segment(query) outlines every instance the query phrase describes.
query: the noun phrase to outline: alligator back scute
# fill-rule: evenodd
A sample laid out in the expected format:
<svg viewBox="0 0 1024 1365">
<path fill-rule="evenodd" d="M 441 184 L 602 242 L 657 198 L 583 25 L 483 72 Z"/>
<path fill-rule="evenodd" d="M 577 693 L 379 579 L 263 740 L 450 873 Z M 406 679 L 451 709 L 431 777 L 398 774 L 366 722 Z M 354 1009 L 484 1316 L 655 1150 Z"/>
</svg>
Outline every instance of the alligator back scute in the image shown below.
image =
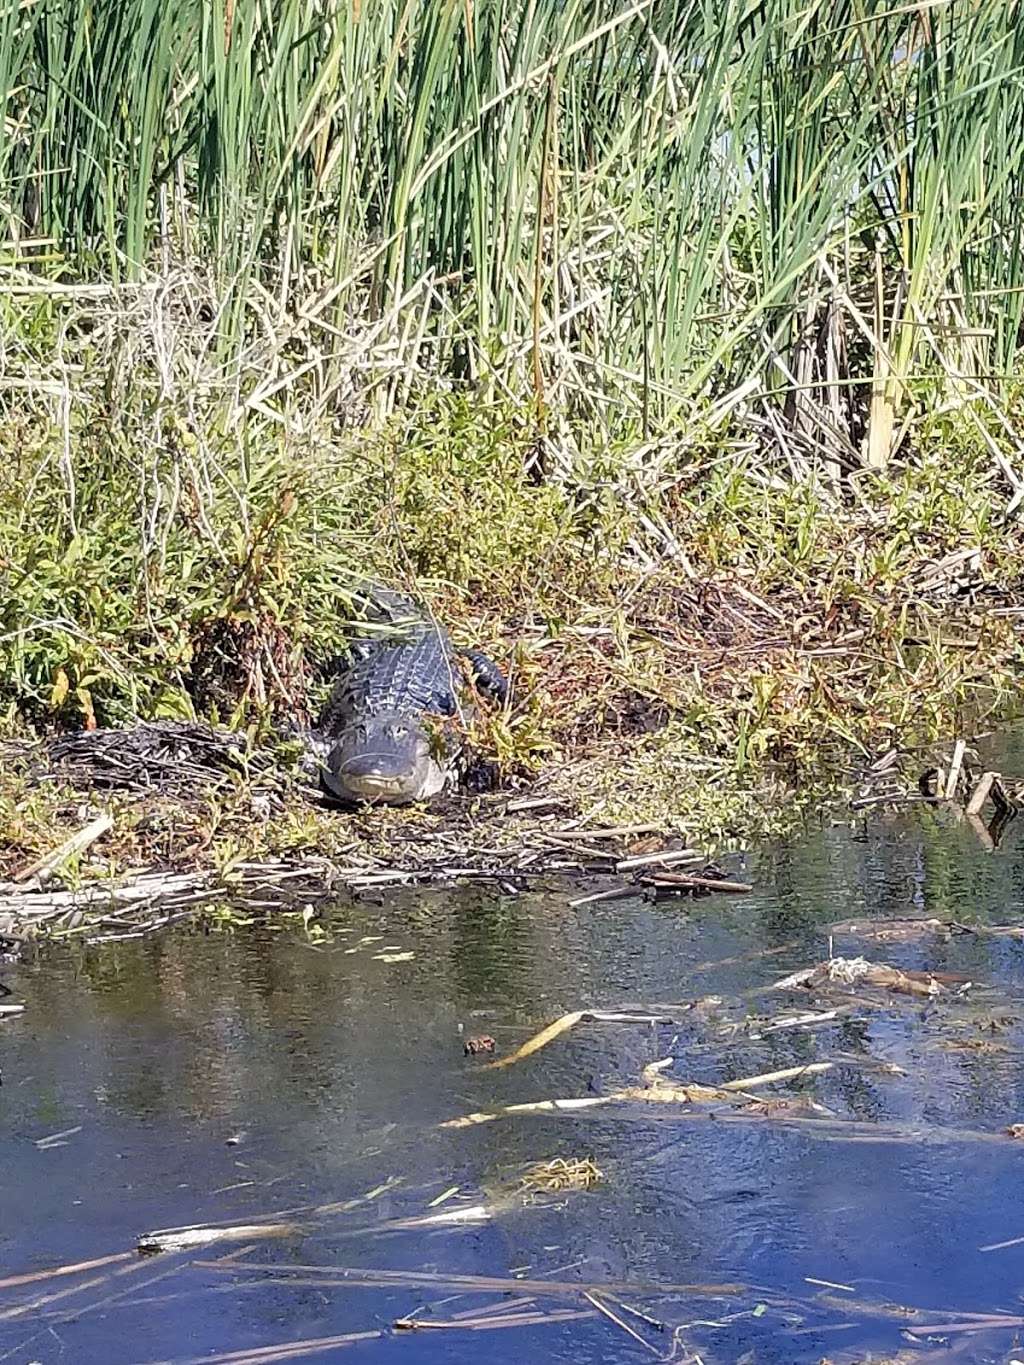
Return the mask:
<svg viewBox="0 0 1024 1365">
<path fill-rule="evenodd" d="M 428 713 L 452 715 L 457 711 L 455 687 L 458 674 L 453 675 L 451 648 L 445 635 L 431 624 L 425 623 L 396 638 L 380 639 L 361 649 L 362 655 L 338 678 L 321 720 L 321 729 L 334 734 L 354 717 L 393 712 L 414 716 Z"/>
</svg>

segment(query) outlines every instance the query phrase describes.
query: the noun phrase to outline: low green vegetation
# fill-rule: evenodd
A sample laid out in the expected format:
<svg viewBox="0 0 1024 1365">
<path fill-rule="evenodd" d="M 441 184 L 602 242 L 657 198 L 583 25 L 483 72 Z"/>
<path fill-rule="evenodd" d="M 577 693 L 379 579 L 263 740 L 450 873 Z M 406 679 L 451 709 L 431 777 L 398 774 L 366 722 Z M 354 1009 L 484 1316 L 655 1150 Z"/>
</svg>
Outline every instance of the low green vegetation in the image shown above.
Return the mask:
<svg viewBox="0 0 1024 1365">
<path fill-rule="evenodd" d="M 542 775 L 579 809 L 681 822 L 694 836 L 745 835 L 789 817 L 860 758 L 1012 712 L 1020 689 L 1022 447 L 1019 366 L 1024 283 L 1024 32 L 1018 4 L 883 5 L 880 0 L 600 4 L 595 0 L 233 3 L 0 0 L 0 727 L 18 736 L 162 717 L 211 719 L 264 738 L 318 707 L 364 574 L 417 589 L 464 640 L 488 646 L 515 674 L 515 706 L 486 722 L 479 740 L 511 779 Z M 247 850 L 326 845 L 328 825 L 297 804 L 256 827 L 243 790 L 229 809 L 202 802 L 159 845 L 227 863 Z M 10 769 L 2 816 L 13 863 L 47 845 L 53 818 Z"/>
<path fill-rule="evenodd" d="M 68 535 L 68 491 L 57 451 L 48 462 L 41 451 L 60 435 L 45 423 L 22 429 L 38 478 L 31 500 L 20 499 L 14 461 L 1 470 L 0 560 L 13 571 L 0 612 L 0 689 L 8 731 L 126 724 L 134 715 L 213 718 L 267 738 L 276 715 L 316 711 L 349 615 L 351 589 L 360 574 L 416 586 L 464 641 L 483 643 L 514 673 L 515 704 L 487 722 L 479 740 L 510 778 L 537 775 L 573 807 L 612 820 L 657 819 L 697 837 L 742 837 L 798 819 L 805 803 L 845 780 L 852 760 L 873 758 L 890 746 L 921 744 L 1014 710 L 1023 650 L 1007 605 L 1019 600 L 1023 547 L 987 450 L 955 419 L 923 427 L 914 459 L 884 472 L 865 472 L 832 500 L 807 484 L 766 481 L 723 441 L 702 468 L 667 461 L 659 496 L 642 495 L 626 475 L 597 470 L 591 485 L 532 480 L 528 434 L 517 411 L 449 397 L 395 417 L 373 432 L 246 448 L 245 520 L 239 519 L 238 450 L 226 438 L 181 460 L 177 507 L 152 502 L 154 486 L 139 478 L 127 497 L 123 468 L 169 457 L 86 422 L 76 447 L 87 471 L 76 485 L 76 531 Z M 291 800 L 268 824 L 256 818 L 242 782 L 234 794 L 164 814 L 159 853 L 172 862 L 182 850 L 222 863 L 254 852 L 340 848 L 352 830 Z M 20 786 L 5 808 L 6 842 L 19 858 L 52 845 L 57 831 L 41 797 Z M 125 843 L 129 864 L 144 860 L 149 836 Z M 951 449 L 960 483 L 950 485 Z"/>
</svg>

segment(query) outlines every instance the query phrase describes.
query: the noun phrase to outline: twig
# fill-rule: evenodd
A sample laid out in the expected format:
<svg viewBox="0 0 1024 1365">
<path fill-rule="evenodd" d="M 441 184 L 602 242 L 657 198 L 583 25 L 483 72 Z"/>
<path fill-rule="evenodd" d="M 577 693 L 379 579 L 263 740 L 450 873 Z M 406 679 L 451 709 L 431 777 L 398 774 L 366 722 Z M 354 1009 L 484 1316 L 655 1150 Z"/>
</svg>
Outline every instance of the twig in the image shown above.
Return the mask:
<svg viewBox="0 0 1024 1365">
<path fill-rule="evenodd" d="M 947 800 L 951 800 L 955 798 L 964 756 L 966 751 L 966 742 L 959 738 L 955 744 L 954 751 L 949 770 L 944 793 Z"/>
<path fill-rule="evenodd" d="M 125 1251 L 89 1260 L 72 1263 L 52 1268 L 10 1276 L 0 1280 L 0 1290 L 18 1287 L 28 1284 L 84 1272 L 134 1259 L 134 1252 Z"/>
<path fill-rule="evenodd" d="M 660 1356 L 660 1352 L 643 1338 L 640 1334 L 609 1308 L 594 1294 L 589 1291 L 584 1291 L 584 1298 L 594 1306 L 597 1310 L 648 1351 L 656 1356 Z"/>
<path fill-rule="evenodd" d="M 38 1150 L 47 1150 L 51 1147 L 65 1145 L 64 1139 L 76 1135 L 82 1131 L 82 1125 L 78 1125 L 71 1128 L 52 1134 L 40 1139 L 36 1140 L 35 1144 Z"/>
<path fill-rule="evenodd" d="M 118 1270 L 96 1276 L 17 1305 L 0 1311 L 0 1322 L 6 1322 L 28 1314 L 35 1314 L 41 1309 L 79 1294 L 108 1282 L 113 1278 L 136 1273 L 143 1267 L 144 1263 L 136 1260 L 133 1264 L 123 1266 Z"/>
<path fill-rule="evenodd" d="M 382 1340 L 386 1334 L 380 1329 L 371 1331 L 347 1333 L 327 1337 L 298 1339 L 276 1346 L 253 1348 L 161 1361 L 151 1361 L 146 1365 L 275 1365 L 279 1362 L 337 1349 L 363 1341 Z"/>
<path fill-rule="evenodd" d="M 520 1061 L 540 1050 L 562 1034 L 574 1027 L 584 1018 L 584 1011 L 574 1011 L 560 1017 L 529 1039 L 514 1053 L 486 1064 L 486 1069 L 501 1069 Z"/>
<path fill-rule="evenodd" d="M 984 1245 L 978 1248 L 979 1252 L 986 1253 L 998 1250 L 1007 1249 L 1024 1243 L 1024 1236 L 996 1243 Z"/>
<path fill-rule="evenodd" d="M 978 781 L 972 793 L 965 809 L 966 816 L 978 817 L 988 798 L 993 785 L 1000 780 L 1000 773 L 992 771 L 986 771 Z"/>
<path fill-rule="evenodd" d="M 557 1309 L 553 1311 L 518 1312 L 501 1315 L 482 1313 L 470 1318 L 456 1317 L 445 1320 L 422 1318 L 408 1318 L 396 1320 L 393 1325 L 398 1330 L 467 1330 L 472 1331 L 493 1330 L 571 1321 L 591 1318 L 595 1316 L 590 1310 L 570 1309 Z"/>
<path fill-rule="evenodd" d="M 611 863 L 614 855 L 600 849 L 593 849 L 582 843 L 571 841 L 563 837 L 542 832 L 536 836 L 544 843 L 549 846 L 574 853 L 584 858 L 603 863 Z M 621 870 L 620 866 L 616 863 L 616 870 Z"/>
<path fill-rule="evenodd" d="M 573 829 L 555 831 L 559 834 L 573 833 L 590 840 L 599 840 L 659 833 L 662 827 L 654 824 L 636 824 L 613 827 L 593 828 L 577 827 Z"/>
<path fill-rule="evenodd" d="M 864 809 L 879 805 L 890 804 L 909 804 L 926 802 L 930 799 L 918 791 L 900 791 L 880 794 L 852 799 L 849 804 L 851 810 Z"/>
<path fill-rule="evenodd" d="M 676 851 L 643 855 L 618 861 L 615 866 L 615 871 L 620 873 L 638 868 L 651 866 L 668 867 L 678 864 L 700 862 L 704 856 L 697 850 L 689 849 Z"/>
<path fill-rule="evenodd" d="M 570 1012 L 560 1017 L 534 1035 L 514 1053 L 487 1063 L 483 1069 L 501 1069 L 521 1061 L 537 1052 L 581 1022 L 646 1023 L 671 1022 L 671 1017 L 661 1012 L 640 1009 L 616 1011 L 593 1009 Z"/>
<path fill-rule="evenodd" d="M 614 1280 L 596 1284 L 567 1280 L 487 1276 L 478 1274 L 412 1269 L 348 1267 L 293 1263 L 265 1263 L 246 1267 L 248 1272 L 262 1276 L 304 1275 L 311 1281 L 330 1285 L 423 1287 L 443 1286 L 468 1292 L 482 1292 L 528 1294 L 538 1297 L 577 1297 L 589 1289 L 601 1292 L 647 1296 L 666 1294 L 686 1294 L 705 1297 L 734 1297 L 746 1292 L 746 1286 L 733 1282 L 709 1283 L 678 1283 L 653 1280 L 627 1281 Z M 192 1264 L 200 1268 L 215 1271 L 237 1271 L 238 1267 L 218 1261 L 195 1260 Z"/>
<path fill-rule="evenodd" d="M 491 1304 L 478 1308 L 466 1309 L 449 1314 L 452 1320 L 457 1321 L 469 1318 L 477 1318 L 494 1314 L 505 1316 L 532 1306 L 536 1301 L 535 1295 L 511 1300 L 503 1298 Z"/>
<path fill-rule="evenodd" d="M 137 1251 L 148 1254 L 175 1252 L 208 1246 L 221 1241 L 244 1241 L 292 1236 L 302 1230 L 297 1224 L 282 1222 L 218 1227 L 210 1226 L 178 1231 L 156 1231 L 140 1236 L 137 1243 Z"/>
<path fill-rule="evenodd" d="M 703 889 L 731 893 L 743 894 L 752 892 L 755 888 L 751 884 L 708 877 L 666 874 L 657 875 L 645 883 L 658 889 L 671 890 Z"/>
<path fill-rule="evenodd" d="M 638 887 L 629 885 L 624 885 L 574 899 L 569 902 L 569 908 L 576 908 L 588 904 L 635 897 L 638 893 Z"/>
<path fill-rule="evenodd" d="M 993 1314 L 971 1318 L 967 1321 L 936 1323 L 918 1326 L 912 1325 L 903 1329 L 909 1334 L 916 1337 L 924 1335 L 948 1335 L 986 1331 L 996 1328 L 1018 1330 L 1024 1327 L 1024 1317 L 1007 1315 Z"/>
<path fill-rule="evenodd" d="M 767 1112 L 749 1104 L 730 1109 L 701 1107 L 681 1101 L 677 1104 L 661 1104 L 645 1110 L 639 1117 L 643 1122 L 712 1123 L 717 1125 L 758 1123 L 799 1130 L 804 1136 L 821 1140 L 876 1144 L 905 1144 L 917 1146 L 972 1143 L 987 1145 L 1021 1143 L 1004 1132 L 963 1129 L 946 1129 L 895 1122 L 871 1122 L 818 1115 Z M 545 1100 L 479 1111 L 440 1123 L 439 1128 L 454 1128 L 476 1126 L 519 1115 L 568 1115 L 576 1118 L 581 1111 L 603 1106 L 602 1120 L 612 1118 L 636 1123 L 638 1116 L 626 1102 L 640 1096 L 613 1094 L 609 1096 Z"/>
<path fill-rule="evenodd" d="M 753 1039 L 767 1034 L 789 1029 L 808 1026 L 833 1021 L 842 1013 L 849 1012 L 837 1009 L 816 1013 L 807 1013 L 797 1016 L 781 1018 L 761 1028 L 758 1034 L 750 1035 Z"/>
<path fill-rule="evenodd" d="M 835 1064 L 831 1062 L 821 1062 L 794 1067 L 723 1083 L 720 1088 L 731 1091 L 743 1091 L 753 1088 L 799 1078 L 806 1075 L 819 1074 L 833 1069 Z"/>
<path fill-rule="evenodd" d="M 978 815 L 969 813 L 964 815 L 967 823 L 975 835 L 984 851 L 991 852 L 995 849 L 996 843 L 990 832 Z"/>
</svg>

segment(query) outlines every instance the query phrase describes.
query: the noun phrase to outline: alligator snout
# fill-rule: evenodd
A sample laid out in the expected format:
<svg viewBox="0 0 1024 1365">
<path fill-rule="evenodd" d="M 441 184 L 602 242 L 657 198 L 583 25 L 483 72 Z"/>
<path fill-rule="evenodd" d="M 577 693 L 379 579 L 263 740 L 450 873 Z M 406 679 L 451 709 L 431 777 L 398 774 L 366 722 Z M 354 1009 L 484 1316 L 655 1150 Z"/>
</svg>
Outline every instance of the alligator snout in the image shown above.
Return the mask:
<svg viewBox="0 0 1024 1365">
<path fill-rule="evenodd" d="M 430 740 L 424 730 L 404 717 L 381 716 L 351 728 L 329 753 L 322 774 L 323 784 L 331 794 L 342 801 L 399 804 L 419 800 L 434 795 L 444 786 L 446 774 L 431 752 Z"/>
</svg>

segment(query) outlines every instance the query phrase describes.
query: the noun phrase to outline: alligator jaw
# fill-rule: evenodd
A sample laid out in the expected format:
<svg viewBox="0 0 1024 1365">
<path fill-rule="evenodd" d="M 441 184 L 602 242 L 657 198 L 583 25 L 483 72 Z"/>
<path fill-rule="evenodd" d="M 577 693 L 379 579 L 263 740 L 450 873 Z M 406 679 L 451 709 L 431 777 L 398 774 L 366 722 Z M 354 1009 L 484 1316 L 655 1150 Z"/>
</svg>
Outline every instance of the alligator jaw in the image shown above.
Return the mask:
<svg viewBox="0 0 1024 1365">
<path fill-rule="evenodd" d="M 410 790 L 401 779 L 390 779 L 369 774 L 358 776 L 331 773 L 328 769 L 325 775 L 325 787 L 337 798 L 348 802 L 364 804 L 406 804 L 418 799 L 418 795 Z"/>
<path fill-rule="evenodd" d="M 373 773 L 351 774 L 325 767 L 322 774 L 322 780 L 325 790 L 338 801 L 355 804 L 388 804 L 393 805 L 408 804 L 421 798 L 419 777 L 396 777 Z"/>
<path fill-rule="evenodd" d="M 442 790 L 448 779 L 448 774 L 432 759 L 426 771 L 417 771 L 408 775 L 396 776 L 370 772 L 356 774 L 340 770 L 328 764 L 322 769 L 322 783 L 327 792 L 336 799 L 349 803 L 402 805 L 429 798 Z"/>
</svg>

